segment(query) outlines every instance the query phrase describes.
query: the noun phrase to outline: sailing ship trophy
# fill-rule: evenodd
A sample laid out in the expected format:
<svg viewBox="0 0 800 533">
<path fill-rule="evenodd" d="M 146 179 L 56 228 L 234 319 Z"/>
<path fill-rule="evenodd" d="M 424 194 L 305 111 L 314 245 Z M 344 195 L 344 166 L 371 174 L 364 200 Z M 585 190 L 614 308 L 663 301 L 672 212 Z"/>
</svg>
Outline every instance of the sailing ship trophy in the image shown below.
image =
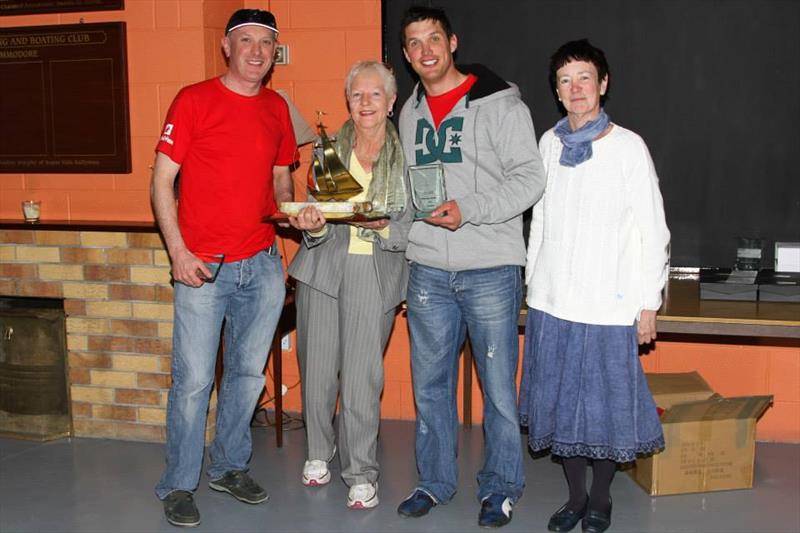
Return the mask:
<svg viewBox="0 0 800 533">
<path fill-rule="evenodd" d="M 344 219 L 351 220 L 356 219 L 377 218 L 384 215 L 374 211 L 372 203 L 367 201 L 359 202 L 348 201 L 353 197 L 363 192 L 363 188 L 351 174 L 336 153 L 334 146 L 335 139 L 328 136 L 322 121 L 323 112 L 317 111 L 318 117 L 317 127 L 319 134 L 319 141 L 313 145 L 313 160 L 308 173 L 308 188 L 313 201 L 305 202 L 283 202 L 280 206 L 281 212 L 294 217 L 304 207 L 312 205 L 318 208 L 327 219 Z"/>
</svg>

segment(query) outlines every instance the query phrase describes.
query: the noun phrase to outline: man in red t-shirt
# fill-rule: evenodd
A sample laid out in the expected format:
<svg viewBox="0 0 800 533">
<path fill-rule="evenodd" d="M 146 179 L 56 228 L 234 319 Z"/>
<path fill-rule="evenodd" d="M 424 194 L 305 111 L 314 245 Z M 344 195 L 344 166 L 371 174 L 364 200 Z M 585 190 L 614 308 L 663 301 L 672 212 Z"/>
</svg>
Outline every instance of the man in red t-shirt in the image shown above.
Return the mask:
<svg viewBox="0 0 800 533">
<path fill-rule="evenodd" d="M 229 64 L 224 75 L 183 88 L 171 104 L 157 148 L 151 190 L 154 210 L 170 256 L 175 287 L 172 380 L 167 410 L 167 439 L 166 468 L 155 492 L 163 502 L 167 521 L 176 526 L 197 526 L 201 520 L 192 495 L 198 484 L 203 461 L 205 425 L 221 327 L 225 323 L 224 372 L 219 389 L 215 438 L 210 447 L 209 486 L 253 505 L 267 500 L 267 494 L 247 473 L 252 447 L 249 423 L 264 382 L 267 349 L 280 316 L 285 293 L 282 263 L 275 244 L 275 227 L 261 221 L 276 210 L 276 202 L 292 201 L 292 182 L 289 166 L 296 160 L 296 145 L 286 102 L 262 83 L 272 65 L 278 31 L 274 16 L 267 11 L 246 8 L 233 13 L 221 43 Z M 174 184 L 180 170 L 177 199 Z"/>
</svg>

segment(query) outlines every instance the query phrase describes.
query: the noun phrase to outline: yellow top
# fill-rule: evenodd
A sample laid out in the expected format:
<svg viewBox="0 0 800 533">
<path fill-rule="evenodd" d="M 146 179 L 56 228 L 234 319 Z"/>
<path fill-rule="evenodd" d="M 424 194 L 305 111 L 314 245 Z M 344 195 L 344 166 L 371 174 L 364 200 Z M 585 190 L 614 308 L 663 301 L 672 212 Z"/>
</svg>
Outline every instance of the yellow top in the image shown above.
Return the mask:
<svg viewBox="0 0 800 533">
<path fill-rule="evenodd" d="M 354 152 L 350 156 L 349 169 L 350 173 L 363 188 L 363 191 L 357 195 L 348 200 L 352 202 L 366 201 L 366 196 L 369 185 L 372 179 L 372 173 L 364 170 Z M 348 253 L 360 255 L 372 255 L 373 242 L 358 238 L 356 226 L 350 225 L 350 237 Z M 389 232 L 389 228 L 387 227 L 379 231 L 380 235 L 387 239 Z"/>
</svg>

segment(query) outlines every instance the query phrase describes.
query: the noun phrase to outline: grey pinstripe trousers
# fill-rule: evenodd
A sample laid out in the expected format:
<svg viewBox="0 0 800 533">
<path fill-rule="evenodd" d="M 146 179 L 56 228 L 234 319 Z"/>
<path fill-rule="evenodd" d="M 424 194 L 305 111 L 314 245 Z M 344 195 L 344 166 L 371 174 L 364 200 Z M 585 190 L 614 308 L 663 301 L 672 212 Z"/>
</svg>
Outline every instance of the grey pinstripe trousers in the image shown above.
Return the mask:
<svg viewBox="0 0 800 533">
<path fill-rule="evenodd" d="M 308 459 L 330 460 L 335 451 L 335 435 L 333 423 L 338 393 L 340 404 L 338 423 L 338 444 L 342 478 L 348 486 L 376 481 L 379 474 L 377 459 L 377 437 L 380 419 L 380 397 L 383 387 L 383 354 L 394 322 L 395 310 L 384 312 L 373 256 L 348 254 L 338 297 L 334 298 L 301 282 L 297 285 L 297 338 L 302 387 L 303 407 L 308 443 Z"/>
</svg>

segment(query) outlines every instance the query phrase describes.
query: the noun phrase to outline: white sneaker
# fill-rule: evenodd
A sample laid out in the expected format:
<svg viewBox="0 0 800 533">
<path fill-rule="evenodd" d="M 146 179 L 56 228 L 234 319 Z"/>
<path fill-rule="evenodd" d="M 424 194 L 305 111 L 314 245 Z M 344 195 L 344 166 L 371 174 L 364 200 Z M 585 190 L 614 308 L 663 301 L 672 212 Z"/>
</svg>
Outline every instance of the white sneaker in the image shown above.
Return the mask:
<svg viewBox="0 0 800 533">
<path fill-rule="evenodd" d="M 304 464 L 302 479 L 302 483 L 307 486 L 319 486 L 327 484 L 331 480 L 331 475 L 328 466 L 328 462 L 321 460 L 307 460 Z"/>
<path fill-rule="evenodd" d="M 347 505 L 350 509 L 368 509 L 376 507 L 379 503 L 379 499 L 377 493 L 377 483 L 366 483 L 354 485 L 349 490 Z"/>
</svg>

